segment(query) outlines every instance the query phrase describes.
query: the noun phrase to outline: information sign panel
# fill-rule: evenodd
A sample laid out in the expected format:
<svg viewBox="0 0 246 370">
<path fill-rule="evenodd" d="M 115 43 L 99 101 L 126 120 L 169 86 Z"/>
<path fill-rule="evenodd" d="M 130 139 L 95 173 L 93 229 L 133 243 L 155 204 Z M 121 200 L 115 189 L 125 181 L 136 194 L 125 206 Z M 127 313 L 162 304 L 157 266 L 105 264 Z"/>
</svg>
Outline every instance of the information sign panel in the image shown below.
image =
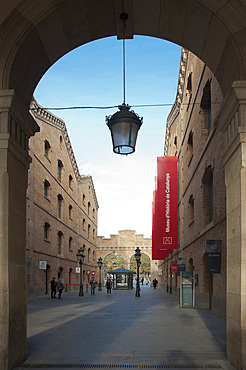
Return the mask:
<svg viewBox="0 0 246 370">
<path fill-rule="evenodd" d="M 46 269 L 47 265 L 47 261 L 39 261 L 39 269 L 47 270 Z"/>
<path fill-rule="evenodd" d="M 220 273 L 221 271 L 221 240 L 207 240 L 207 273 Z"/>
<path fill-rule="evenodd" d="M 190 308 L 194 307 L 194 296 L 195 288 L 194 290 L 193 272 L 189 272 L 181 271 L 181 286 L 180 303 L 180 307 L 186 308 Z"/>
<path fill-rule="evenodd" d="M 177 275 L 180 276 L 180 272 L 185 271 L 186 267 L 186 258 L 182 257 L 178 257 L 177 264 Z"/>
<path fill-rule="evenodd" d="M 76 273 L 79 274 L 80 274 L 80 267 L 76 267 Z"/>
</svg>

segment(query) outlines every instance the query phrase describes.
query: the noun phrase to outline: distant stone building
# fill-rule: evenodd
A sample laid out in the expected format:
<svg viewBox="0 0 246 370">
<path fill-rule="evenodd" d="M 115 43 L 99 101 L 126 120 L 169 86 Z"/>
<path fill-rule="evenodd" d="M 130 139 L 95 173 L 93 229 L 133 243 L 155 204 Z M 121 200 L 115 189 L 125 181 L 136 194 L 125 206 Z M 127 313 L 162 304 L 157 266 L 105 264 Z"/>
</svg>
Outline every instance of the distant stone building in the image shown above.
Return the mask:
<svg viewBox="0 0 246 370">
<path fill-rule="evenodd" d="M 97 274 L 97 252 L 96 248 L 97 228 L 97 218 L 98 204 L 92 177 L 80 175 L 66 128 L 65 123 L 48 111 L 39 106 L 34 100 L 31 105 L 31 111 L 40 128 L 40 132 L 30 139 L 29 153 L 32 159 L 29 172 L 27 199 L 27 242 L 26 246 L 27 276 L 27 290 L 28 296 L 34 296 L 46 293 L 50 281 L 53 276 L 57 279 L 61 277 L 64 283 L 70 284 L 69 289 L 75 288 L 72 284 L 78 283 L 79 275 L 75 272 L 78 265 L 76 254 L 79 247 L 84 247 L 83 281 L 87 283 L 93 273 Z M 47 271 L 40 269 L 42 261 L 47 263 Z"/>
<path fill-rule="evenodd" d="M 124 260 L 124 266 L 126 269 L 130 269 L 130 261 L 132 257 L 134 257 L 136 248 L 139 247 L 141 251 L 141 254 L 145 254 L 149 257 L 151 264 L 151 279 L 158 276 L 158 265 L 157 261 L 152 261 L 152 238 L 145 238 L 143 234 L 136 234 L 136 230 L 120 230 L 116 235 L 110 235 L 110 238 L 106 238 L 100 235 L 97 239 L 97 243 L 98 257 L 102 257 L 104 261 L 105 258 L 111 254 L 116 253 L 122 256 Z"/>
<path fill-rule="evenodd" d="M 209 68 L 191 52 L 182 48 L 178 85 L 178 90 L 175 102 L 168 117 L 167 123 L 164 155 L 178 156 L 179 214 L 179 247 L 172 255 L 160 264 L 162 271 L 161 284 L 169 291 L 172 284 L 172 293 L 179 294 L 179 278 L 176 273 L 171 274 L 170 265 L 172 261 L 177 261 L 178 257 L 184 257 L 186 261 L 186 271 L 193 271 L 196 276 L 195 305 L 201 308 L 211 308 L 213 313 L 225 319 L 226 305 L 226 192 L 222 157 L 224 146 L 223 133 L 216 128 L 214 124 L 217 114 L 221 106 L 223 99 L 218 83 Z M 221 240 L 222 244 L 221 263 L 221 272 L 215 274 L 207 273 L 207 257 L 206 248 L 207 240 Z"/>
</svg>

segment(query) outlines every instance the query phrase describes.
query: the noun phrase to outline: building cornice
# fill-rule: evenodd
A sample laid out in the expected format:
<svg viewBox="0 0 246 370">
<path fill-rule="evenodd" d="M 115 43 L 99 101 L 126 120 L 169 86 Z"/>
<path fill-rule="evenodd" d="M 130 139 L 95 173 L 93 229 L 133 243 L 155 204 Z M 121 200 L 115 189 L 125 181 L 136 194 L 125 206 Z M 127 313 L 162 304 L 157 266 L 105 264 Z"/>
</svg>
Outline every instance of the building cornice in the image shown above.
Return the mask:
<svg viewBox="0 0 246 370">
<path fill-rule="evenodd" d="M 186 69 L 188 57 L 188 50 L 183 48 L 182 47 L 181 54 L 178 84 L 176 97 L 173 105 L 167 119 L 166 128 L 165 142 L 164 151 L 164 155 L 167 155 L 168 146 L 169 142 L 169 138 L 170 128 L 176 119 L 180 112 L 180 110 L 181 104 L 183 100 L 184 90 L 184 86 Z"/>
</svg>

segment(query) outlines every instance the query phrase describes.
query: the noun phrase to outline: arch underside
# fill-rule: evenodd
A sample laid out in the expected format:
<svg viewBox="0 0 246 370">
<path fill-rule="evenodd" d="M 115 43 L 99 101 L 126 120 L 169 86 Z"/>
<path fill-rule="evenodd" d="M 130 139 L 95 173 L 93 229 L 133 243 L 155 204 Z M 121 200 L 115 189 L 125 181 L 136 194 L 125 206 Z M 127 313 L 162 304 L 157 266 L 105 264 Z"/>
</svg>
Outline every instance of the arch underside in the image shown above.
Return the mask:
<svg viewBox="0 0 246 370">
<path fill-rule="evenodd" d="M 68 1 L 62 0 L 24 0 L 20 2 L 16 1 L 16 7 L 10 12 L 12 3 L 2 9 L 2 17 L 3 21 L 0 27 L 0 85 L 3 90 L 14 89 L 17 95 L 21 97 L 22 102 L 27 110 L 33 92 L 40 79 L 49 68 L 53 64 L 65 54 L 77 47 L 94 40 L 115 35 L 121 39 L 123 35 L 122 22 L 119 16 L 123 11 L 127 12 L 129 17 L 126 24 L 125 38 L 131 38 L 135 35 L 143 35 L 161 38 L 178 44 L 193 52 L 207 64 L 216 77 L 224 95 L 232 81 L 246 79 L 245 58 L 246 50 L 246 29 L 245 25 L 246 13 L 246 6 L 242 1 L 238 1 L 232 5 L 226 0 L 217 1 L 207 0 L 126 0 L 122 1 L 114 0 L 72 0 Z"/>
</svg>

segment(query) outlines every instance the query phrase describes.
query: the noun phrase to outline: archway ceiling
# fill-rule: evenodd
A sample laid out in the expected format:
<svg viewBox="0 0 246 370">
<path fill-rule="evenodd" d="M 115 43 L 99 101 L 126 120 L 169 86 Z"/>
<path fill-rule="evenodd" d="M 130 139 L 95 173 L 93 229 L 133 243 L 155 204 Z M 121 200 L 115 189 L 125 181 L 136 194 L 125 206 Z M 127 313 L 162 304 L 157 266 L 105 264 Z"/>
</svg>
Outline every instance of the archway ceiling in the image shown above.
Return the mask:
<svg viewBox="0 0 246 370">
<path fill-rule="evenodd" d="M 143 35 L 161 38 L 174 42 L 190 50 L 202 59 L 210 68 L 217 78 L 224 94 L 233 80 L 246 79 L 245 65 L 246 43 L 246 6 L 244 1 L 226 0 L 124 0 L 25 0 L 21 1 L 13 0 L 8 2 L 2 1 L 0 5 L 0 81 L 2 89 L 15 89 L 22 99 L 23 104 L 28 107 L 33 92 L 39 80 L 51 65 L 62 56 L 77 47 L 93 40 L 116 35 L 122 37 L 122 23 L 119 18 L 119 14 L 124 10 L 129 16 L 126 29 L 126 37 L 131 39 L 134 35 Z"/>
</svg>

